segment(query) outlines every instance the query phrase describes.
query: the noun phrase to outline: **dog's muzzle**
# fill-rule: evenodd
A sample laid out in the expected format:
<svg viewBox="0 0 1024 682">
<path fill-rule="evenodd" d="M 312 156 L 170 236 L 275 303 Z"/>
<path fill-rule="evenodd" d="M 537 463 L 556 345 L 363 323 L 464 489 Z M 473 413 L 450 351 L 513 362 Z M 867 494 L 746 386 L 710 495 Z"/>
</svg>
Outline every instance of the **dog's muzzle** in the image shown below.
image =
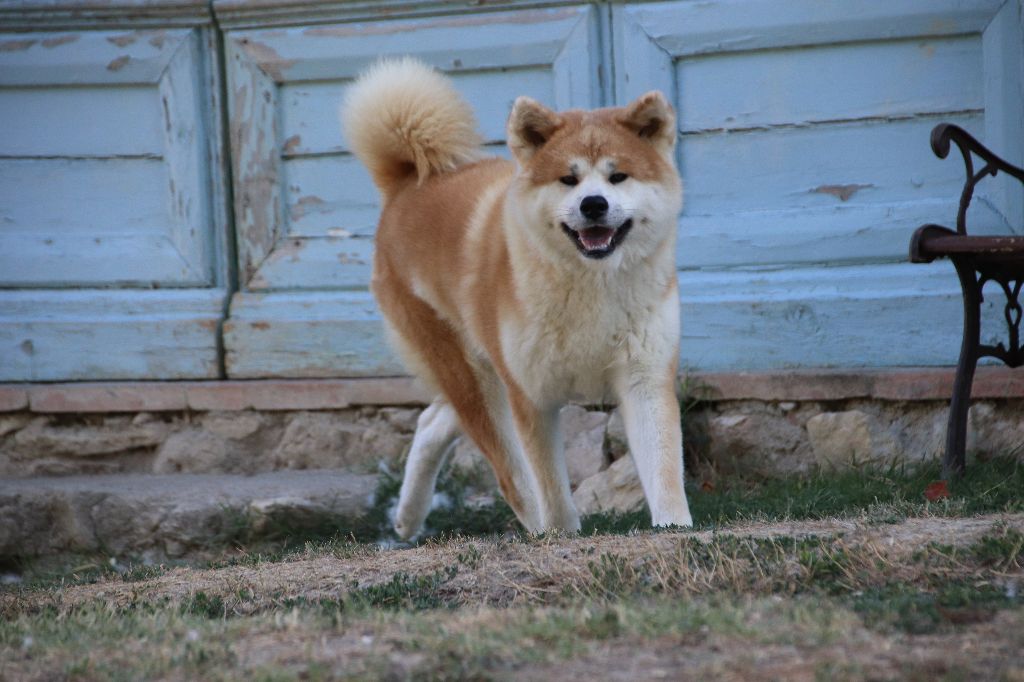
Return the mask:
<svg viewBox="0 0 1024 682">
<path fill-rule="evenodd" d="M 571 228 L 565 223 L 561 224 L 562 229 L 569 237 L 581 254 L 588 258 L 601 259 L 611 255 L 629 232 L 632 227 L 632 219 L 628 219 L 617 227 L 598 224 L 576 229 Z"/>
</svg>

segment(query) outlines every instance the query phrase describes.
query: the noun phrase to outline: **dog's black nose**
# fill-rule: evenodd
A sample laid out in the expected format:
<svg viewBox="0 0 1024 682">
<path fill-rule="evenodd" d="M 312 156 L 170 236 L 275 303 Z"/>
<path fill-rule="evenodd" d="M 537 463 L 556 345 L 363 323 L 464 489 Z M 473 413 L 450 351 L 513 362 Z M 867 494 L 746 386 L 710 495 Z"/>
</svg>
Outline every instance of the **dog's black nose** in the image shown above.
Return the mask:
<svg viewBox="0 0 1024 682">
<path fill-rule="evenodd" d="M 607 201 L 603 196 L 597 195 L 592 195 L 583 198 L 580 205 L 580 212 L 587 218 L 593 220 L 599 219 L 607 213 L 609 206 Z"/>
</svg>

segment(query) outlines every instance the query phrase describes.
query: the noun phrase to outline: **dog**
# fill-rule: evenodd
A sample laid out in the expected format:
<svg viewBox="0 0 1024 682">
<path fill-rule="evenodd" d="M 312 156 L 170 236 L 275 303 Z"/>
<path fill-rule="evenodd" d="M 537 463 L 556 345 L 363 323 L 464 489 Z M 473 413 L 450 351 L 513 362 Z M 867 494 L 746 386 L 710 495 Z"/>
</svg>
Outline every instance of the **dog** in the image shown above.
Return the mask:
<svg viewBox="0 0 1024 682">
<path fill-rule="evenodd" d="M 473 114 L 447 77 L 409 58 L 378 62 L 352 84 L 342 104 L 342 124 L 351 149 L 367 168 L 382 197 L 371 284 L 392 342 L 409 369 L 438 394 L 419 418 L 406 466 L 394 523 L 400 538 L 415 537 L 425 521 L 445 454 L 462 430 L 488 459 L 506 501 L 528 532 L 579 531 L 580 519 L 571 497 L 558 414 L 565 403 L 618 399 L 632 454 L 655 526 L 693 525 L 684 489 L 680 413 L 675 391 L 679 352 L 679 299 L 675 265 L 676 222 L 682 207 L 682 184 L 673 160 L 676 137 L 674 110 L 661 93 L 653 90 L 624 107 L 556 112 L 527 97 L 516 98 L 507 123 L 507 144 L 514 160 L 483 157 Z"/>
</svg>

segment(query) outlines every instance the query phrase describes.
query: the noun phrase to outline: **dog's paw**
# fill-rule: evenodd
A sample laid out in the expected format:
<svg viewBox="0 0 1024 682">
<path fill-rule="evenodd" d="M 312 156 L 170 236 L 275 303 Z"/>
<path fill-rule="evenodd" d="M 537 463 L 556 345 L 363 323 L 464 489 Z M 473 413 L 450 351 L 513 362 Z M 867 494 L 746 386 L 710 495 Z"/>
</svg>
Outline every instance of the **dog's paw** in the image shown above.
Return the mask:
<svg viewBox="0 0 1024 682">
<path fill-rule="evenodd" d="M 684 509 L 652 514 L 652 526 L 657 527 L 668 527 L 673 526 L 677 527 L 690 528 L 693 524 L 692 517 L 687 506 L 683 508 Z"/>
</svg>

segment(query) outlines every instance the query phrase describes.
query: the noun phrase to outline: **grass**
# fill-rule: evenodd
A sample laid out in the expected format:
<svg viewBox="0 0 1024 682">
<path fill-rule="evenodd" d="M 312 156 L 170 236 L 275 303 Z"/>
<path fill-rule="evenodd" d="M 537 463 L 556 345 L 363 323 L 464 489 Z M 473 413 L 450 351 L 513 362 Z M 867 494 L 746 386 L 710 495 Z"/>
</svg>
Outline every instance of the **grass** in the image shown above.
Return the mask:
<svg viewBox="0 0 1024 682">
<path fill-rule="evenodd" d="M 468 504 L 465 481 L 450 477 L 440 484 L 450 503 L 427 519 L 434 532 L 411 553 L 379 546 L 398 482 L 383 476 L 372 512 L 359 520 L 332 518 L 297 530 L 283 523 L 258 538 L 242 517 L 232 524 L 230 552 L 199 562 L 152 565 L 100 555 L 18 564 L 24 582 L 0 587 L 0 679 L 454 679 L 588 675 L 599 678 L 628 664 L 633 679 L 655 677 L 661 669 L 717 677 L 1020 679 L 1024 674 L 1024 535 L 1021 522 L 992 524 L 965 543 L 939 533 L 887 546 L 869 538 L 917 517 L 935 525 L 982 513 L 1023 511 L 1024 468 L 1009 458 L 970 466 L 966 478 L 950 483 L 948 498 L 928 502 L 923 491 L 939 477 L 938 465 L 816 474 L 802 478 L 729 480 L 691 492 L 690 503 L 699 528 L 713 533 L 648 532 L 646 514 L 588 517 L 581 537 L 525 537 L 516 533 L 512 514 L 501 501 L 480 511 Z M 838 518 L 856 519 L 857 533 L 745 535 L 745 529 Z M 790 666 L 767 674 L 764 662 L 778 659 Z M 968 646 L 972 656 L 948 656 Z"/>
<path fill-rule="evenodd" d="M 819 471 L 801 477 L 741 479 L 722 481 L 711 490 L 691 489 L 687 492 L 696 529 L 711 529 L 742 521 L 773 521 L 818 519 L 866 515 L 880 522 L 895 522 L 911 516 L 932 515 L 960 516 L 1003 511 L 1024 511 L 1024 466 L 1017 459 L 997 458 L 970 466 L 965 477 L 949 483 L 950 498 L 929 503 L 923 495 L 927 485 L 941 478 L 941 466 L 937 461 L 914 467 L 902 465 L 882 470 L 869 469 L 851 469 L 832 472 Z M 648 527 L 651 519 L 646 511 L 623 515 L 594 515 L 584 520 L 583 533 L 627 532 Z"/>
<path fill-rule="evenodd" d="M 1021 574 L 1021 532 L 999 525 L 962 547 L 928 542 L 913 552 L 887 554 L 874 544 L 853 542 L 841 536 L 756 538 L 717 534 L 705 542 L 692 535 L 657 534 L 658 548 L 635 552 L 635 544 L 618 542 L 622 552 L 600 551 L 580 562 L 586 569 L 556 577 L 561 590 L 493 606 L 471 587 L 507 564 L 510 547 L 528 554 L 546 548 L 558 551 L 586 548 L 581 537 L 573 547 L 549 540 L 538 543 L 450 543 L 452 563 L 417 574 L 402 570 L 369 585 L 350 584 L 338 597 L 284 598 L 231 587 L 232 580 L 167 599 L 130 591 L 132 600 L 109 599 L 106 589 L 91 599 L 5 607 L 0 616 L 0 677 L 40 671 L 68 679 L 134 679 L 167 676 L 202 679 L 378 679 L 487 679 L 532 669 L 537 677 L 588 656 L 609 665 L 641 648 L 661 666 L 715 660 L 710 673 L 734 670 L 739 677 L 757 672 L 766 651 L 795 650 L 821 674 L 870 677 L 883 640 L 887 651 L 906 649 L 906 659 L 893 662 L 899 677 L 936 671 L 920 667 L 916 646 L 934 646 L 934 661 L 947 660 L 943 637 L 1002 638 L 1009 648 L 1024 645 L 1024 602 L 1005 586 Z M 940 676 L 994 671 L 991 658 L 946 661 Z M 264 572 L 283 570 L 283 564 L 265 564 Z M 917 645 L 913 637 L 930 636 Z"/>
<path fill-rule="evenodd" d="M 983 513 L 1024 511 L 1024 465 L 1010 458 L 974 463 L 963 478 L 949 483 L 950 498 L 929 502 L 923 494 L 929 484 L 940 479 L 940 464 L 829 472 L 816 472 L 803 477 L 735 479 L 721 481 L 710 491 L 690 484 L 688 494 L 696 530 L 711 530 L 737 523 L 860 517 L 879 523 L 891 523 L 917 516 L 963 516 Z M 193 561 L 189 564 L 216 567 L 274 562 L 313 553 L 344 555 L 366 551 L 391 532 L 388 510 L 396 498 L 401 481 L 382 473 L 371 510 L 359 518 L 325 516 L 296 528 L 285 520 L 263 524 L 259 533 L 245 514 L 236 514 L 217 544 L 228 549 L 204 561 Z M 49 559 L 12 558 L 6 568 L 24 576 L 22 585 L 0 586 L 0 591 L 58 584 L 84 584 L 116 576 L 125 581 L 145 580 L 187 563 L 182 561 L 152 565 L 129 557 L 114 559 L 107 555 L 68 555 Z M 467 501 L 468 482 L 458 474 L 447 474 L 440 478 L 438 490 L 449 502 L 429 515 L 425 524 L 429 530 L 419 542 L 455 537 L 483 537 L 520 532 L 513 511 L 499 498 L 491 506 L 473 507 Z M 647 510 L 628 514 L 598 514 L 583 518 L 583 535 L 634 533 L 651 528 Z"/>
</svg>

